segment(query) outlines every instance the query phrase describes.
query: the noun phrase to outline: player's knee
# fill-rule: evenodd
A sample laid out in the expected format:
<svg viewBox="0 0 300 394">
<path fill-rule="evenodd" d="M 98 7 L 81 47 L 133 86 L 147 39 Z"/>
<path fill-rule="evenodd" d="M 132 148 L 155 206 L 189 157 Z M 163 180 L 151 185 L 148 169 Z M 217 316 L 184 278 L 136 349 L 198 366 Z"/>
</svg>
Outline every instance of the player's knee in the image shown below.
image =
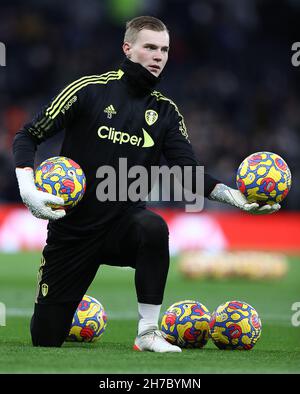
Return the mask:
<svg viewBox="0 0 300 394">
<path fill-rule="evenodd" d="M 61 347 L 64 341 L 61 341 L 56 339 L 42 338 L 38 337 L 40 336 L 33 336 L 32 334 L 32 345 L 35 347 L 57 347 L 55 348 Z"/>
<path fill-rule="evenodd" d="M 140 221 L 140 235 L 143 243 L 146 244 L 151 245 L 154 247 L 168 247 L 168 242 L 169 234 L 168 227 L 166 223 L 163 218 L 158 215 L 153 215 L 142 218 L 144 219 Z"/>
<path fill-rule="evenodd" d="M 46 304 L 35 304 L 35 309 L 34 314 L 31 320 L 30 328 L 32 341 L 33 346 L 54 347 L 61 347 L 65 340 L 69 332 L 71 326 L 72 318 L 78 302 L 73 303 L 48 305 Z"/>
<path fill-rule="evenodd" d="M 64 341 L 64 337 L 63 339 L 62 336 L 57 333 L 52 332 L 35 316 L 33 316 L 31 320 L 30 330 L 31 332 L 32 345 L 36 347 L 61 347 Z"/>
</svg>

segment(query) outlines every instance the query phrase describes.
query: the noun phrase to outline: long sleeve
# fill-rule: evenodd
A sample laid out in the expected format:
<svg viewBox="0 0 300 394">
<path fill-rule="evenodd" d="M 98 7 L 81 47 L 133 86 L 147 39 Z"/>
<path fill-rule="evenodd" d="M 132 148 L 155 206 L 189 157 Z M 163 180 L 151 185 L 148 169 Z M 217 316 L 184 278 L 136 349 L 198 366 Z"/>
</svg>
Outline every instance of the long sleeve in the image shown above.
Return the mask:
<svg viewBox="0 0 300 394">
<path fill-rule="evenodd" d="M 51 100 L 49 104 L 43 107 L 41 111 L 34 117 L 32 121 L 24 125 L 22 129 L 17 132 L 13 142 L 13 151 L 16 167 L 33 167 L 34 163 L 34 158 L 37 147 L 40 143 L 55 135 L 58 132 L 71 125 L 75 118 L 75 115 L 79 113 L 82 109 L 86 93 L 84 89 L 84 83 L 88 77 L 85 77 L 70 84 Z"/>
</svg>

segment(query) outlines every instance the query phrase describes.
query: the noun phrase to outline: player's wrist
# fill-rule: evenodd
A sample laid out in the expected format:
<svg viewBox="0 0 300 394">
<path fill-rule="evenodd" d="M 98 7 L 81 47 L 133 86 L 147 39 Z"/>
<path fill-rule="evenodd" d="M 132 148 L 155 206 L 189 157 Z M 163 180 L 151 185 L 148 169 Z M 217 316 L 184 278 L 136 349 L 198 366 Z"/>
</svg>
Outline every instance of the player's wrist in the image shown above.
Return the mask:
<svg viewBox="0 0 300 394">
<path fill-rule="evenodd" d="M 209 199 L 216 201 L 223 202 L 227 202 L 228 198 L 228 192 L 233 189 L 222 183 L 217 183 L 214 188 L 211 192 L 209 196 Z"/>
<path fill-rule="evenodd" d="M 228 204 L 235 207 L 243 209 L 244 205 L 247 203 L 246 199 L 239 190 L 235 189 L 232 188 L 224 184 L 220 183 L 218 183 L 210 194 L 209 199 L 212 200 Z"/>
<path fill-rule="evenodd" d="M 37 191 L 34 180 L 34 174 L 33 169 L 29 167 L 24 167 L 26 168 L 16 168 L 16 170 L 15 170 L 18 183 L 21 196 L 22 198 L 24 194 L 28 194 L 28 192 L 33 191 Z"/>
</svg>

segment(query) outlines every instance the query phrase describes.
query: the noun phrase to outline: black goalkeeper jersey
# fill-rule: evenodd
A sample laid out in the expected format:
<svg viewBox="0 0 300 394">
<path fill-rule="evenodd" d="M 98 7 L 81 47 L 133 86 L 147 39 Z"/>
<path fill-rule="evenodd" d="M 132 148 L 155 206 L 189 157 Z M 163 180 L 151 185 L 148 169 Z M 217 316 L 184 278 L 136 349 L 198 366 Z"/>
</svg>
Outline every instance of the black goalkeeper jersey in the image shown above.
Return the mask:
<svg viewBox="0 0 300 394">
<path fill-rule="evenodd" d="M 109 72 L 99 75 L 84 76 L 70 84 L 64 89 L 29 123 L 24 126 L 16 135 L 13 147 L 16 167 L 29 166 L 33 168 L 35 151 L 38 144 L 64 129 L 65 135 L 60 154 L 74 160 L 82 167 L 87 179 L 87 185 L 84 197 L 76 207 L 70 210 L 64 218 L 54 222 L 50 222 L 48 228 L 59 235 L 74 238 L 88 235 L 95 232 L 104 233 L 108 225 L 121 216 L 126 210 L 138 205 L 144 205 L 144 202 L 120 201 L 111 201 L 101 202 L 97 199 L 96 190 L 100 181 L 96 176 L 97 169 L 102 166 L 111 166 L 119 173 L 119 158 L 126 158 L 128 168 L 139 165 L 149 170 L 151 166 L 159 166 L 162 154 L 170 166 L 196 166 L 200 164 L 196 158 L 189 140 L 184 120 L 175 103 L 156 90 L 155 86 L 159 79 L 139 64 L 126 59 L 119 70 Z M 205 197 L 209 194 L 218 181 L 205 173 Z"/>
</svg>

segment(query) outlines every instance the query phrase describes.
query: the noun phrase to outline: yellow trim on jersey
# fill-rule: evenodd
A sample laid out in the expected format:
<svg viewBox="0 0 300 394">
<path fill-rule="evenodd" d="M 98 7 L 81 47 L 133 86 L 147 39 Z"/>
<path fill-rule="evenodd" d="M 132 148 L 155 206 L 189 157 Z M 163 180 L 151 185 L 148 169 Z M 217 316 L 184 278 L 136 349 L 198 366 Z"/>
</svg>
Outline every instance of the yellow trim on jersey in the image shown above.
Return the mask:
<svg viewBox="0 0 300 394">
<path fill-rule="evenodd" d="M 93 75 L 85 76 L 79 79 L 74 81 L 61 91 L 53 101 L 50 106 L 46 111 L 51 112 L 56 104 L 64 98 L 66 94 L 67 94 L 74 88 L 80 84 L 85 82 L 88 80 L 92 80 L 100 78 L 104 78 L 109 76 L 112 73 L 116 74 L 118 72 L 114 71 L 112 71 L 104 74 L 98 75 Z"/>
<path fill-rule="evenodd" d="M 157 101 L 162 100 L 167 101 L 172 105 L 174 106 L 175 110 L 181 119 L 179 128 L 181 133 L 184 137 L 188 139 L 188 134 L 187 129 L 185 124 L 183 115 L 179 112 L 177 105 L 170 99 L 161 94 L 159 91 L 153 91 L 151 94 L 151 95 L 156 97 Z"/>
<path fill-rule="evenodd" d="M 77 91 L 90 84 L 107 84 L 111 80 L 120 79 L 124 74 L 122 70 L 113 71 L 100 75 L 94 75 L 83 77 L 75 81 L 69 85 L 55 98 L 51 104 L 46 110 L 46 116 L 50 117 L 51 119 L 55 118 L 70 99 Z"/>
</svg>

